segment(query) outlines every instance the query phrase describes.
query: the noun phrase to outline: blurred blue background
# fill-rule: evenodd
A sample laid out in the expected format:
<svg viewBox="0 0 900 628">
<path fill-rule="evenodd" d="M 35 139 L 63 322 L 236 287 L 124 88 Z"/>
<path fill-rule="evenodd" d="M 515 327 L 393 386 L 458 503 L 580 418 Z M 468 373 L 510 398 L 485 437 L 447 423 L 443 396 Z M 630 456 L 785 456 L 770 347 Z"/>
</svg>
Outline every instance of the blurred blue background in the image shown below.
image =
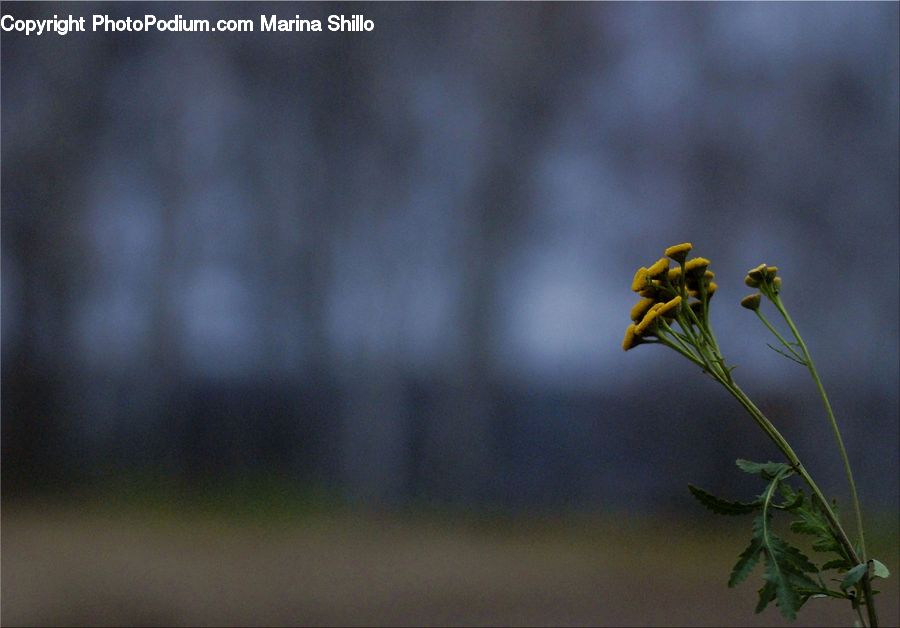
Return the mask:
<svg viewBox="0 0 900 628">
<path fill-rule="evenodd" d="M 673 353 L 649 346 L 622 353 L 634 268 L 654 262 L 668 245 L 690 240 L 718 275 L 712 320 L 739 382 L 783 430 L 829 493 L 846 496 L 839 461 L 812 383 L 803 369 L 766 349 L 767 334 L 739 304 L 745 270 L 764 261 L 782 269 L 785 298 L 819 365 L 845 436 L 866 511 L 896 523 L 898 508 L 898 242 L 898 4 L 243 4 L 1 4 L 20 19 L 97 13 L 214 19 L 365 14 L 377 24 L 372 33 L 74 33 L 64 37 L 5 33 L 2 38 L 2 437 L 4 518 L 50 496 L 148 495 L 190 510 L 204 496 L 276 489 L 276 502 L 294 491 L 368 512 L 474 512 L 516 517 L 596 514 L 706 523 L 711 517 L 689 499 L 686 483 L 745 497 L 758 487 L 737 476 L 734 458 L 774 458 L 778 454 L 726 392 Z M 142 617 L 177 623 L 180 614 Z M 597 610 L 573 623 L 597 621 Z"/>
</svg>

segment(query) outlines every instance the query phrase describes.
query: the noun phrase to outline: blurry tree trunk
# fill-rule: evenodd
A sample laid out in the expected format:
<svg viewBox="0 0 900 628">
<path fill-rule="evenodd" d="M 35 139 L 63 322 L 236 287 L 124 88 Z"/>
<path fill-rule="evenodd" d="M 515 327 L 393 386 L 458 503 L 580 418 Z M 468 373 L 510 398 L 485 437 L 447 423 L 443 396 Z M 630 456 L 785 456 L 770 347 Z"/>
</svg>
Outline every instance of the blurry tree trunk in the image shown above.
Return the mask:
<svg viewBox="0 0 900 628">
<path fill-rule="evenodd" d="M 485 90 L 491 134 L 483 143 L 490 148 L 483 162 L 490 165 L 477 180 L 470 202 L 460 209 L 460 219 L 467 229 L 460 260 L 464 291 L 462 315 L 463 362 L 453 367 L 451 392 L 441 405 L 433 452 L 437 492 L 454 502 L 474 497 L 477 502 L 497 498 L 494 462 L 503 444 L 493 442 L 495 416 L 494 407 L 500 394 L 496 358 L 499 307 L 498 288 L 502 264 L 516 249 L 530 218 L 531 180 L 538 169 L 558 102 L 560 87 L 570 77 L 544 61 L 555 48 L 568 46 L 569 35 L 559 18 L 559 8 L 553 5 L 534 5 L 528 11 L 495 6 L 497 24 L 507 20 L 518 22 L 512 28 L 524 34 L 514 40 L 521 46 L 510 50 L 511 42 L 497 41 L 491 55 L 475 59 L 481 50 L 470 53 L 471 72 L 479 73 L 473 79 Z"/>
</svg>

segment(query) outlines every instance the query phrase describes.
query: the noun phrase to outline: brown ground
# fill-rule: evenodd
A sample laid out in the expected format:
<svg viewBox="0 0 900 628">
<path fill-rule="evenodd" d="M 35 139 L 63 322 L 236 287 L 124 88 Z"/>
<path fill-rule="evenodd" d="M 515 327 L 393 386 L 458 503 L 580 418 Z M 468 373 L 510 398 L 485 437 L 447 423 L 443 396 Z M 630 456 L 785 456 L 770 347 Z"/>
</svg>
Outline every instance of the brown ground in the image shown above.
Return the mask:
<svg viewBox="0 0 900 628">
<path fill-rule="evenodd" d="M 736 589 L 727 589 L 725 579 L 743 539 L 726 535 L 719 529 L 701 534 L 681 525 L 665 531 L 659 523 L 619 520 L 452 522 L 448 519 L 349 514 L 313 515 L 293 524 L 205 517 L 31 506 L 4 509 L 2 528 L 2 621 L 4 625 L 554 625 L 754 626 L 789 625 L 772 609 L 753 615 L 758 576 Z M 812 600 L 794 625 L 852 625 L 853 617 L 841 602 Z M 897 551 L 894 537 L 887 562 L 895 577 L 883 583 L 879 603 L 883 626 L 898 625 Z"/>
</svg>

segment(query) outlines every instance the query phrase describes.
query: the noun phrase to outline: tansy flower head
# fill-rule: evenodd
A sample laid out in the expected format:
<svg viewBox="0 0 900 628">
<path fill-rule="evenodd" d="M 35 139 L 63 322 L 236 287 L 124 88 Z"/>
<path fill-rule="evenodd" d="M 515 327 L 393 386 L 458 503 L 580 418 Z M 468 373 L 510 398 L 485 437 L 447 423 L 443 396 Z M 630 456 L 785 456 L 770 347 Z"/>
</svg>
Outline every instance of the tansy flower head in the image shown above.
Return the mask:
<svg viewBox="0 0 900 628">
<path fill-rule="evenodd" d="M 781 277 L 776 276 L 772 281 L 774 288 L 776 292 L 779 292 L 781 287 L 782 282 Z"/>
<path fill-rule="evenodd" d="M 685 265 L 685 273 L 695 275 L 703 275 L 711 262 L 707 258 L 698 257 L 687 261 Z"/>
<path fill-rule="evenodd" d="M 686 258 L 687 254 L 692 248 L 692 243 L 683 243 L 677 245 L 671 246 L 665 249 L 665 255 L 682 264 Z"/>
<path fill-rule="evenodd" d="M 640 337 L 636 335 L 635 331 L 636 325 L 633 323 L 627 327 L 622 344 L 623 351 L 627 351 L 641 342 Z"/>
<path fill-rule="evenodd" d="M 742 307 L 751 310 L 758 310 L 761 301 L 761 297 L 760 293 L 754 293 L 743 298 L 740 303 Z"/>
<path fill-rule="evenodd" d="M 657 278 L 664 274 L 668 271 L 669 265 L 669 261 L 666 257 L 661 258 L 647 269 L 647 276 L 653 279 Z"/>
<path fill-rule="evenodd" d="M 760 279 L 749 274 L 743 279 L 746 286 L 753 288 L 758 288 L 760 284 Z"/>
<path fill-rule="evenodd" d="M 634 276 L 631 288 L 633 291 L 638 292 L 642 290 L 646 285 L 648 278 L 647 273 L 648 269 L 644 267 L 640 267 L 636 272 Z"/>
<path fill-rule="evenodd" d="M 717 284 L 714 282 L 710 282 L 706 290 L 707 296 L 710 297 L 716 292 L 717 288 Z"/>
<path fill-rule="evenodd" d="M 687 279 L 687 286 L 689 290 L 698 291 L 700 283 L 703 282 L 709 283 L 716 276 L 712 271 L 706 270 L 700 278 L 695 275 L 689 275 Z"/>
<path fill-rule="evenodd" d="M 662 305 L 657 310 L 657 316 L 667 316 L 669 317 L 674 316 L 680 306 L 682 300 L 682 296 L 677 296 Z"/>
<path fill-rule="evenodd" d="M 655 323 L 657 318 L 659 315 L 659 310 L 664 304 L 658 303 L 651 307 L 644 317 L 635 327 L 635 334 L 642 336 L 647 329 Z"/>
<path fill-rule="evenodd" d="M 778 269 L 776 266 L 767 266 L 765 269 L 765 275 L 768 281 L 773 280 L 776 276 Z"/>
<path fill-rule="evenodd" d="M 653 298 L 643 298 L 633 306 L 630 313 L 630 317 L 634 322 L 641 320 L 648 310 L 652 307 L 655 302 Z"/>
<path fill-rule="evenodd" d="M 752 269 L 747 272 L 747 276 L 757 281 L 761 281 L 765 276 L 766 268 L 767 268 L 766 264 L 760 264 L 760 265 Z"/>
<path fill-rule="evenodd" d="M 667 276 L 670 282 L 675 283 L 680 279 L 681 275 L 681 266 L 670 269 Z"/>
</svg>

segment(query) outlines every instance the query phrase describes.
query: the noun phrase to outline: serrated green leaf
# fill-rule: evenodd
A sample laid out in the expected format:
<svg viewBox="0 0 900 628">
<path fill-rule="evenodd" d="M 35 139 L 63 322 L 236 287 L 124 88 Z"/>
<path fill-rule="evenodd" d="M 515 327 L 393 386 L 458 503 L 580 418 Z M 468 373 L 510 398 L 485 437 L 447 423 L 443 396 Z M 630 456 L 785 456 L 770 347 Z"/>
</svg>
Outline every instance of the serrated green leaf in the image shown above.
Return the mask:
<svg viewBox="0 0 900 628">
<path fill-rule="evenodd" d="M 782 615 L 787 619 L 792 620 L 796 618 L 796 613 L 799 603 L 797 596 L 790 583 L 777 560 L 768 560 L 765 578 L 768 582 L 772 582 L 774 586 L 776 603 Z"/>
<path fill-rule="evenodd" d="M 732 516 L 746 514 L 754 511 L 759 508 L 759 502 L 746 503 L 726 500 L 717 497 L 698 487 L 689 484 L 689 490 L 696 499 L 707 508 L 719 514 L 728 515 Z"/>
<path fill-rule="evenodd" d="M 854 585 L 861 580 L 866 573 L 868 568 L 868 563 L 862 563 L 855 566 L 846 573 L 840 586 L 842 590 L 846 591 L 850 587 Z"/>
<path fill-rule="evenodd" d="M 815 551 L 824 553 L 825 552 L 835 552 L 842 553 L 842 546 L 833 540 L 823 538 L 813 542 L 812 547 Z"/>
<path fill-rule="evenodd" d="M 766 581 L 763 587 L 758 590 L 759 598 L 757 605 L 755 609 L 755 613 L 761 613 L 776 596 L 775 587 L 773 583 Z"/>
<path fill-rule="evenodd" d="M 805 574 L 816 573 L 817 569 L 800 550 L 769 531 L 764 530 L 763 542 L 766 567 L 764 578 L 773 584 L 776 603 L 782 615 L 791 620 L 796 618 L 796 613 L 808 598 L 808 591 L 820 589 L 819 585 Z"/>
<path fill-rule="evenodd" d="M 850 569 L 852 565 L 849 562 L 842 558 L 829 561 L 822 565 L 819 571 L 826 571 L 831 569 L 835 569 L 843 571 Z"/>
<path fill-rule="evenodd" d="M 825 564 L 830 569 L 852 567 L 815 498 L 807 498 L 801 490 L 796 491 L 784 480 L 795 472 L 791 466 L 781 463 L 758 463 L 739 459 L 736 464 L 744 471 L 768 480 L 768 487 L 753 504 L 741 504 L 718 499 L 695 487 L 690 487 L 696 498 L 718 512 L 725 511 L 729 514 L 759 510 L 759 515 L 753 519 L 753 533 L 749 544 L 740 555 L 730 574 L 729 586 L 733 587 L 747 579 L 757 564 L 764 562 L 763 585 L 758 591 L 759 596 L 756 613 L 762 612 L 774 600 L 781 615 L 790 620 L 796 619 L 797 613 L 810 598 L 823 596 L 845 598 L 846 594 L 828 589 L 819 576 L 820 570 L 802 551 L 774 533 L 770 522 L 776 510 L 790 511 L 796 517 L 789 527 L 795 532 L 812 536 L 814 548 L 823 551 L 836 551 L 840 557 Z M 780 496 L 784 501 L 780 504 L 775 502 Z"/>
<path fill-rule="evenodd" d="M 801 573 L 816 573 L 818 570 L 816 566 L 810 562 L 808 558 L 800 550 L 783 539 L 773 535 L 771 537 L 771 544 L 773 551 L 778 551 L 786 563 Z"/>
<path fill-rule="evenodd" d="M 804 503 L 804 495 L 800 492 L 796 492 L 798 493 L 794 493 L 793 497 L 789 499 L 783 503 L 779 505 L 779 508 L 789 511 L 794 511 L 802 507 Z"/>
<path fill-rule="evenodd" d="M 746 579 L 759 561 L 760 555 L 762 548 L 761 529 L 761 525 L 757 523 L 759 518 L 758 516 L 753 525 L 754 533 L 751 539 L 750 543 L 740 555 L 737 562 L 732 569 L 728 584 L 729 587 L 735 587 Z"/>
<path fill-rule="evenodd" d="M 790 620 L 796 619 L 797 610 L 805 600 L 797 589 L 818 587 L 805 573 L 818 571 L 801 551 L 774 534 L 769 524 L 773 498 L 783 479 L 793 471 L 785 465 L 772 479 L 762 496 L 761 535 L 765 564 L 764 579 L 772 586 L 760 592 L 760 604 L 764 607 L 769 602 L 763 599 L 763 592 L 770 596 L 773 591 L 776 604 L 784 617 Z"/>
<path fill-rule="evenodd" d="M 778 489 L 781 494 L 786 500 L 791 501 L 794 499 L 798 492 L 803 492 L 801 491 L 794 491 L 792 487 L 787 482 L 783 482 L 779 484 Z"/>
<path fill-rule="evenodd" d="M 798 491 L 794 491 L 792 487 L 786 482 L 781 482 L 779 486 L 779 491 L 785 500 L 779 507 L 785 510 L 792 510 L 795 508 L 802 506 L 805 500 L 805 496 L 802 490 Z"/>
<path fill-rule="evenodd" d="M 886 578 L 890 577 L 890 572 L 886 566 L 881 562 L 876 559 L 872 559 L 871 561 L 873 569 L 873 577 Z"/>
<path fill-rule="evenodd" d="M 784 463 L 771 462 L 763 463 L 759 463 L 743 459 L 738 459 L 735 464 L 744 472 L 755 475 L 760 475 L 766 479 L 772 479 L 780 475 L 787 476 L 791 470 L 790 466 Z"/>
<path fill-rule="evenodd" d="M 790 529 L 794 532 L 815 537 L 811 547 L 818 552 L 835 552 L 849 563 L 843 568 L 849 568 L 853 565 L 848 560 L 844 549 L 838 540 L 818 505 L 812 501 L 808 501 L 791 511 L 800 518 L 791 523 Z"/>
</svg>

